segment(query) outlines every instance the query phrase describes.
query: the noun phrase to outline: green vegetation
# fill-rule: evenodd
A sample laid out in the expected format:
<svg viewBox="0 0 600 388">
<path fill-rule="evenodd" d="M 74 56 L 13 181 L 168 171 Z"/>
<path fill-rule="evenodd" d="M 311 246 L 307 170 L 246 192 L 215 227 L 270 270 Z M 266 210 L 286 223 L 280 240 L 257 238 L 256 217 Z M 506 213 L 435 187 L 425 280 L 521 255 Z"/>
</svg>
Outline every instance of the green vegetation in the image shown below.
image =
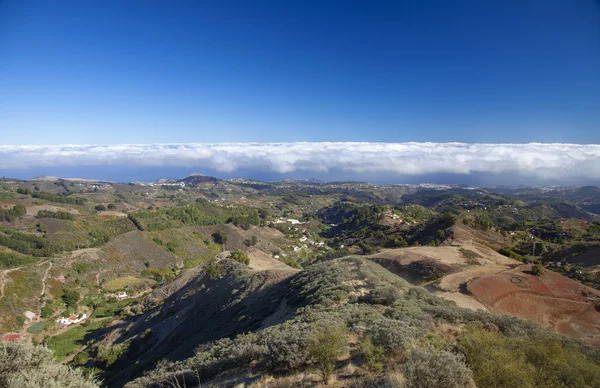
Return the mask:
<svg viewBox="0 0 600 388">
<path fill-rule="evenodd" d="M 543 275 L 544 271 L 544 270 L 543 266 L 541 262 L 537 262 L 533 265 L 532 269 L 532 273 L 537 276 L 539 276 Z"/>
<path fill-rule="evenodd" d="M 563 344 L 558 338 L 547 336 L 533 340 L 524 336 L 512 337 L 504 336 L 500 333 L 487 331 L 480 326 L 473 326 L 458 342 L 460 348 L 466 357 L 466 363 L 473 372 L 475 381 L 480 387 L 587 387 L 600 386 L 600 366 L 597 359 L 592 358 L 580 350 L 577 345 Z"/>
<path fill-rule="evenodd" d="M 220 230 L 212 234 L 213 239 L 216 244 L 224 245 L 226 243 L 228 238 L 226 233 L 224 231 Z"/>
<path fill-rule="evenodd" d="M 169 268 L 164 268 L 148 267 L 141 272 L 141 276 L 152 278 L 158 282 L 162 282 L 173 279 L 175 277 L 175 273 Z"/>
<path fill-rule="evenodd" d="M 217 206 L 205 201 L 200 200 L 191 205 L 166 209 L 148 210 L 142 210 L 132 214 L 130 212 L 129 217 L 140 230 L 151 231 L 156 231 L 180 227 L 184 225 L 195 226 L 217 225 L 228 223 L 232 223 L 247 229 L 251 225 L 258 225 L 262 222 L 257 209 L 245 206 L 237 206 L 234 208 L 229 208 Z"/>
<path fill-rule="evenodd" d="M 0 227 L 0 245 L 4 246 L 26 255 L 30 255 L 38 257 L 50 256 L 60 251 L 60 248 L 53 245 L 43 238 L 35 235 L 23 233 L 18 231 L 2 227 Z"/>
<path fill-rule="evenodd" d="M 462 255 L 466 258 L 466 263 L 470 265 L 481 265 L 481 264 L 477 259 L 481 258 L 483 257 L 479 254 L 471 250 L 464 248 L 460 248 L 459 250 Z"/>
<path fill-rule="evenodd" d="M 29 194 L 34 198 L 45 200 L 51 202 L 66 204 L 79 205 L 83 205 L 88 201 L 84 198 L 76 197 L 68 195 L 53 194 L 45 192 L 36 192 L 36 191 L 29 193 L 26 190 L 21 192 L 21 194 Z"/>
<path fill-rule="evenodd" d="M 470 386 L 473 373 L 464 363 L 464 357 L 461 355 L 442 350 L 442 351 L 430 349 L 416 349 L 411 352 L 410 358 L 407 361 L 401 368 L 405 378 L 407 388 L 423 388 L 434 387 L 461 388 Z M 482 387 L 491 387 L 494 385 L 479 385 Z"/>
<path fill-rule="evenodd" d="M 298 308 L 296 317 L 256 332 L 241 334 L 232 339 L 224 338 L 201 346 L 192 357 L 182 363 L 162 363 L 155 369 L 131 383 L 127 387 L 139 387 L 177 382 L 182 386 L 208 380 L 223 370 L 242 367 L 257 370 L 276 370 L 280 373 L 291 374 L 316 367 L 325 382 L 336 372 L 338 359 L 350 350 L 350 354 L 360 354 L 352 362 L 364 362 L 365 370 L 379 373 L 378 384 L 392 383 L 395 370 L 403 372 L 408 387 L 432 387 L 436 386 L 465 387 L 473 379 L 481 386 L 573 386 L 568 384 L 558 385 L 531 385 L 531 375 L 518 377 L 512 385 L 501 384 L 513 377 L 504 357 L 496 359 L 496 344 L 472 340 L 479 329 L 502 340 L 500 350 L 514 352 L 510 357 L 516 366 L 527 360 L 521 353 L 521 343 L 528 343 L 530 348 L 551 340 L 562 348 L 554 352 L 564 359 L 565 368 L 572 366 L 582 371 L 584 381 L 590 386 L 595 386 L 595 370 L 600 367 L 600 353 L 577 342 L 561 341 L 534 323 L 513 318 L 457 308 L 455 304 L 435 297 L 423 289 L 412 286 L 373 263 L 357 258 L 345 258 L 312 265 L 296 275 L 287 283 L 286 304 Z M 469 328 L 463 335 L 444 337 L 435 331 L 440 326 L 461 326 Z M 551 365 L 552 355 L 535 360 L 535 366 Z M 351 335 L 359 338 L 358 346 L 348 342 Z M 579 366 L 574 365 L 578 357 L 586 362 Z M 573 356 L 563 357 L 560 352 L 572 352 Z M 367 293 L 357 292 L 367 283 Z M 489 374 L 486 363 L 494 361 L 489 366 L 494 372 Z M 231 276 L 226 271 L 220 276 Z M 556 374 L 565 375 L 564 369 Z M 481 367 L 473 362 L 483 362 Z M 496 381 L 489 380 L 491 374 Z"/>
<path fill-rule="evenodd" d="M 38 322 L 32 325 L 33 326 L 28 327 L 27 332 L 33 334 L 37 334 L 42 333 L 47 324 L 47 322 Z"/>
<path fill-rule="evenodd" d="M 108 317 L 112 318 L 116 317 L 123 308 L 136 302 L 136 299 L 127 299 L 123 300 L 110 302 L 112 301 L 103 302 L 105 301 L 99 302 L 96 306 L 96 308 L 90 318 L 103 318 Z"/>
<path fill-rule="evenodd" d="M 26 342 L 0 342 L 0 386 L 6 388 L 49 387 L 67 387 L 90 388 L 99 387 L 94 378 L 84 376 L 83 372 L 54 362 L 51 351 L 41 346 L 34 347 Z"/>
<path fill-rule="evenodd" d="M 381 346 L 375 346 L 369 337 L 368 337 L 363 340 L 361 345 L 361 349 L 365 357 L 365 363 L 368 369 L 374 372 L 379 373 L 383 370 L 387 358 L 385 353 L 385 349 Z"/>
<path fill-rule="evenodd" d="M 213 280 L 217 279 L 221 276 L 222 272 L 222 266 L 220 262 L 219 262 L 215 259 L 210 259 L 206 264 L 204 268 L 204 270 L 207 274 L 211 280 Z"/>
<path fill-rule="evenodd" d="M 142 282 L 142 279 L 135 277 L 123 277 L 121 278 L 116 278 L 108 281 L 103 284 L 103 289 L 109 292 L 124 291 L 128 286 Z M 148 275 L 142 274 L 144 276 L 153 276 L 153 272 L 150 272 L 148 267 L 144 272 L 148 272 Z M 159 269 L 152 269 L 155 270 L 161 270 Z"/>
<path fill-rule="evenodd" d="M 348 333 L 347 328 L 343 325 L 329 325 L 315 328 L 308 346 L 308 351 L 315 361 L 324 383 L 328 385 L 331 375 L 335 368 L 337 358 L 341 356 L 347 351 L 348 343 Z"/>
<path fill-rule="evenodd" d="M 91 321 L 88 324 L 76 326 L 58 335 L 47 338 L 47 345 L 49 349 L 53 351 L 55 359 L 59 361 L 62 360 L 74 352 L 88 341 L 94 338 L 94 331 L 102 327 L 110 319 L 105 319 L 101 320 Z"/>
<path fill-rule="evenodd" d="M 12 268 L 24 266 L 37 262 L 39 259 L 34 258 L 34 257 L 0 251 L 0 269 Z"/>
<path fill-rule="evenodd" d="M 62 296 L 62 299 L 67 307 L 68 308 L 72 309 L 76 309 L 80 298 L 81 297 L 79 292 L 75 290 L 71 289 L 67 289 L 69 290 L 65 290 Z"/>
<path fill-rule="evenodd" d="M 77 303 L 94 310 L 91 318 L 46 341 L 61 360 L 88 345 L 70 364 L 101 371 L 106 386 L 199 386 L 224 373 L 249 376 L 264 375 L 254 386 L 316 385 L 302 373 L 317 369 L 324 383 L 337 376 L 339 386 L 366 387 L 465 387 L 471 385 L 497 387 L 597 387 L 600 353 L 577 341 L 554 335 L 531 322 L 460 308 L 402 280 L 377 264 L 358 257 L 339 258 L 358 253 L 369 255 L 388 247 L 458 245 L 472 238 L 474 249 L 458 249 L 468 265 L 489 265 L 479 253 L 482 244 L 516 260 L 535 263 L 531 271 L 540 277 L 546 267 L 589 285 L 600 287 L 596 250 L 600 247 L 600 217 L 583 209 L 600 209 L 599 189 L 505 189 L 511 194 L 461 187 L 428 189 L 346 183 L 329 184 L 286 182 L 271 184 L 210 180 L 210 185 L 139 185 L 44 182 L 26 183 L 3 179 L 0 199 L 11 199 L 11 208 L 0 208 L 0 269 L 23 267 L 4 275 L 4 297 L 0 299 L 0 328 L 4 333 L 24 327 L 23 311 L 41 309 L 44 321 L 27 328 L 39 342 L 56 331 L 55 315 L 76 312 Z M 280 261 L 304 271 L 249 271 L 248 247 L 260 254 L 287 253 Z M 76 205 L 79 213 L 40 210 L 35 218 L 26 216 L 25 206 L 42 205 L 46 201 Z M 452 268 L 419 262 L 408 269 L 426 280 L 434 280 Z M 139 300 L 105 300 L 98 287 L 110 292 L 125 290 L 132 295 L 151 287 L 153 291 Z M 127 212 L 129 217 L 103 217 L 96 212 L 120 208 Z M 75 250 L 79 251 L 38 266 L 43 258 Z M 278 222 L 279 217 L 301 219 L 302 225 Z M 214 256 L 227 249 L 231 257 L 218 260 Z M 164 325 L 172 325 L 173 331 L 165 336 Z M 40 298 L 42 277 L 45 281 L 44 296 Z"/>
<path fill-rule="evenodd" d="M 505 256 L 522 262 L 525 260 L 523 256 L 519 254 L 508 248 L 502 248 L 498 250 L 498 254 L 499 253 Z"/>
<path fill-rule="evenodd" d="M 71 221 L 75 220 L 75 215 L 71 213 L 62 211 L 55 212 L 46 210 L 39 210 L 36 216 L 38 218 L 51 218 Z"/>
<path fill-rule="evenodd" d="M 229 258 L 233 260 L 243 264 L 248 265 L 250 264 L 250 260 L 247 254 L 243 251 L 238 249 L 231 252 Z"/>
<path fill-rule="evenodd" d="M 11 222 L 19 218 L 23 217 L 26 213 L 26 209 L 24 206 L 20 205 L 16 205 L 9 209 L 8 209 L 1 207 L 0 208 L 0 222 L 2 221 Z"/>
<path fill-rule="evenodd" d="M 119 344 L 115 345 L 99 345 L 97 353 L 97 360 L 101 362 L 105 366 L 103 367 L 108 367 L 113 364 L 116 360 L 124 354 L 127 349 L 127 345 L 123 344 Z"/>
</svg>

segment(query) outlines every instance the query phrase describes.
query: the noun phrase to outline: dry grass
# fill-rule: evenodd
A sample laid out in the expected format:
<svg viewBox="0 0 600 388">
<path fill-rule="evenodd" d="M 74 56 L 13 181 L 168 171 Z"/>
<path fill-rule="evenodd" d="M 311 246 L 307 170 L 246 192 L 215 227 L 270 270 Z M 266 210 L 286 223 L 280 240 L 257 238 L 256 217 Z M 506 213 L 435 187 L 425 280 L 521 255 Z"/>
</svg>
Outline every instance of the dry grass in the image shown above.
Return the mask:
<svg viewBox="0 0 600 388">
<path fill-rule="evenodd" d="M 138 277 L 123 277 L 110 280 L 106 282 L 103 286 L 104 290 L 111 292 L 115 292 L 117 291 L 124 290 L 127 286 L 142 282 L 144 281 Z"/>
</svg>

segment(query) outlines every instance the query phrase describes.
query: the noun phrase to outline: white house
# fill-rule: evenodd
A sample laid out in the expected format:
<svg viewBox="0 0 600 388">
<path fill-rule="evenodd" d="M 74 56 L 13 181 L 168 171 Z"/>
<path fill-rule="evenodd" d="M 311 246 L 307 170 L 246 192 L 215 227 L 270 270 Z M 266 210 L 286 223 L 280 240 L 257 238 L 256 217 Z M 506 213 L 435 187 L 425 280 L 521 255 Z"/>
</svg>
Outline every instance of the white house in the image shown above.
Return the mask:
<svg viewBox="0 0 600 388">
<path fill-rule="evenodd" d="M 127 293 L 122 291 L 123 292 L 119 292 L 116 294 L 116 298 L 119 300 L 122 300 L 127 298 L 129 297 Z"/>
<path fill-rule="evenodd" d="M 62 324 L 67 326 L 85 320 L 87 317 L 86 313 L 84 313 L 80 315 L 82 316 L 71 315 L 68 317 L 61 317 L 60 319 L 56 320 L 57 323 Z"/>
</svg>

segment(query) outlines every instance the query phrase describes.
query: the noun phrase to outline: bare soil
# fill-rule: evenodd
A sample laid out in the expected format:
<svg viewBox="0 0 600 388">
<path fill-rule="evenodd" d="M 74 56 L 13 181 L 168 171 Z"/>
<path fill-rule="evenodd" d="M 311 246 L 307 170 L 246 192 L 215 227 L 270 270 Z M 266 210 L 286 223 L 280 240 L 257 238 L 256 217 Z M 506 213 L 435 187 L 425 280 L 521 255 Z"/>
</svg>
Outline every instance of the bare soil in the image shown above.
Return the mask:
<svg viewBox="0 0 600 388">
<path fill-rule="evenodd" d="M 469 282 L 467 287 L 469 292 L 480 302 L 495 311 L 512 315 L 520 318 L 536 320 L 546 327 L 554 329 L 561 334 L 593 343 L 600 344 L 600 312 L 596 311 L 600 303 L 600 292 L 580 284 L 557 273 L 548 270 L 540 277 L 534 276 L 531 272 L 531 265 L 523 265 L 513 270 L 507 271 L 491 276 L 483 277 Z"/>
</svg>

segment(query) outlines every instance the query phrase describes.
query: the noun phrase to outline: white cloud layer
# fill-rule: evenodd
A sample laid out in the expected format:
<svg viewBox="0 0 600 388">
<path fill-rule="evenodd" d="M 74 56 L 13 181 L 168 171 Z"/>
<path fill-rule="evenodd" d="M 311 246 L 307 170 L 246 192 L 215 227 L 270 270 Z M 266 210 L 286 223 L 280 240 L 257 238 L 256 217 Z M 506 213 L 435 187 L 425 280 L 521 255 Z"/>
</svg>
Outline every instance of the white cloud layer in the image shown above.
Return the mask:
<svg viewBox="0 0 600 388">
<path fill-rule="evenodd" d="M 293 143 L 227 143 L 205 144 L 134 144 L 110 145 L 0 146 L 0 170 L 40 167 L 121 165 L 128 166 L 174 166 L 206 168 L 228 173 L 243 169 L 281 173 L 291 173 L 297 171 L 325 172 L 335 170 L 364 174 L 377 173 L 394 173 L 406 175 L 417 175 L 441 173 L 461 174 L 480 173 L 516 174 L 522 176 L 548 180 L 583 179 L 600 180 L 600 145 L 556 144 L 531 143 L 527 144 L 408 143 L 297 142 Z"/>
</svg>

